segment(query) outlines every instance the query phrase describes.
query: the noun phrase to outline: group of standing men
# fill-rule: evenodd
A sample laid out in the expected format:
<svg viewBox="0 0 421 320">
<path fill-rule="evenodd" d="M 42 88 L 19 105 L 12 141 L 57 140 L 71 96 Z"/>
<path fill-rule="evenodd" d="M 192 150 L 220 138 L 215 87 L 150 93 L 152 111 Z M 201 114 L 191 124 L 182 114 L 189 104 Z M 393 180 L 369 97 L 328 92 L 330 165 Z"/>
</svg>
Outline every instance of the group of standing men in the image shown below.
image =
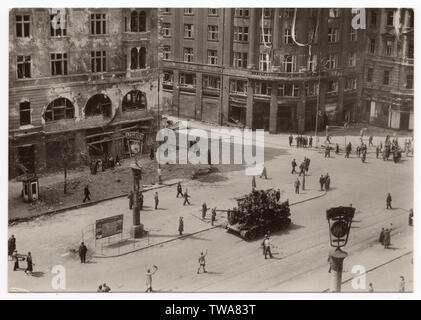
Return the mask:
<svg viewBox="0 0 421 320">
<path fill-rule="evenodd" d="M 306 148 L 307 147 L 312 147 L 313 139 L 313 137 L 312 136 L 306 137 L 308 136 L 298 135 L 295 138 L 297 148 L 302 147 Z M 293 143 L 294 138 L 292 134 L 290 134 L 288 140 L 289 138 L 289 146 L 291 147 Z"/>
</svg>

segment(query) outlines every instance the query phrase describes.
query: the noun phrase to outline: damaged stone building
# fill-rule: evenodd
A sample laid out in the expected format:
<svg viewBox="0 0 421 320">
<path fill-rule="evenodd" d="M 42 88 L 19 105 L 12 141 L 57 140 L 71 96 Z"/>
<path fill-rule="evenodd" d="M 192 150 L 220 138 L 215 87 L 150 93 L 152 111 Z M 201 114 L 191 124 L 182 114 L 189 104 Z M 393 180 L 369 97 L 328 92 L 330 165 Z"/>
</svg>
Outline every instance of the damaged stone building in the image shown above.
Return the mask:
<svg viewBox="0 0 421 320">
<path fill-rule="evenodd" d="M 188 8 L 165 8 L 159 11 L 162 18 L 164 60 L 163 65 L 163 106 L 166 112 L 178 116 L 220 124 L 237 123 L 254 129 L 259 128 L 274 132 L 314 130 L 317 110 L 321 120 L 333 124 L 339 124 L 355 118 L 361 100 L 364 38 L 364 30 L 352 28 L 351 23 L 354 14 L 350 8 Z"/>
<path fill-rule="evenodd" d="M 102 8 L 84 9 L 74 8 L 62 10 L 41 8 L 19 8 L 10 10 L 9 17 L 9 176 L 13 177 L 26 171 L 35 172 L 60 167 L 60 145 L 64 141 L 71 141 L 73 164 L 87 164 L 92 159 L 102 158 L 108 155 L 123 158 L 130 155 L 130 148 L 125 132 L 142 132 L 145 148 L 151 145 L 154 137 L 154 112 L 158 104 L 158 20 L 157 9 L 147 8 Z"/>
</svg>

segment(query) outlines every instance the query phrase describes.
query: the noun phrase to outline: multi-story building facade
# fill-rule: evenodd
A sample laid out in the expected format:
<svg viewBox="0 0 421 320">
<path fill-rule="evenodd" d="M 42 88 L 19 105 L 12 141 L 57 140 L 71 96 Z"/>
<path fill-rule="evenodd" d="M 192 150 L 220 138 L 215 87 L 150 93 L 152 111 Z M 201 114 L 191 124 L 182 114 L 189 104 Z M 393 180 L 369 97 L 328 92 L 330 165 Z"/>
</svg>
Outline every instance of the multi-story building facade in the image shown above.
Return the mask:
<svg viewBox="0 0 421 320">
<path fill-rule="evenodd" d="M 125 131 L 144 132 L 147 144 L 153 137 L 151 130 L 154 120 L 151 111 L 158 105 L 158 20 L 157 9 L 134 9 L 105 8 L 85 9 L 73 8 L 62 11 L 40 8 L 10 10 L 9 21 L 9 172 L 11 177 L 20 174 L 23 166 L 30 172 L 53 168 L 60 164 L 59 155 L 60 144 L 64 135 L 73 144 L 74 163 L 108 154 L 122 157 L 129 153 Z"/>
<path fill-rule="evenodd" d="M 414 14 L 413 9 L 379 8 L 367 9 L 367 17 L 363 88 L 361 115 L 364 120 L 377 125 L 397 129 L 406 129 L 413 130 L 413 109 L 414 51 Z"/>
<path fill-rule="evenodd" d="M 339 8 L 298 8 L 165 8 L 160 10 L 160 20 L 163 38 L 163 101 L 164 111 L 170 114 L 219 124 L 240 123 L 251 128 L 262 128 L 272 132 L 309 130 L 315 128 L 316 112 L 323 123 L 337 124 L 354 118 L 361 99 L 362 84 L 364 30 L 355 30 L 351 24 L 353 13 L 351 9 Z"/>
</svg>

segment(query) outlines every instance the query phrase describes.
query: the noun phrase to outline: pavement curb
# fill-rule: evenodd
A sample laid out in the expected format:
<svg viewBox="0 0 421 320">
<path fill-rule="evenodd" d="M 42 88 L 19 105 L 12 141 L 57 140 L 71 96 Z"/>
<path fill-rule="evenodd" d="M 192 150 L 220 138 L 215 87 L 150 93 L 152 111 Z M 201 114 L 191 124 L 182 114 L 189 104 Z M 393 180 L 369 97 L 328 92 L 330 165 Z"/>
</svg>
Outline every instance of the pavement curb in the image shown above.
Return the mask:
<svg viewBox="0 0 421 320">
<path fill-rule="evenodd" d="M 156 246 L 174 241 L 184 238 L 186 238 L 193 235 L 211 230 L 223 226 L 221 225 L 217 225 L 211 227 L 194 232 L 167 240 L 163 241 L 143 247 L 123 253 L 115 255 L 110 255 L 106 256 L 102 255 L 92 255 L 93 258 L 100 258 L 102 259 L 119 257 L 143 250 Z M 323 193 L 313 197 L 302 200 L 292 203 L 290 203 L 290 206 L 296 205 L 308 201 L 325 196 L 327 193 L 327 191 L 324 191 Z"/>
<path fill-rule="evenodd" d="M 126 192 L 125 194 L 118 195 L 100 199 L 98 200 L 78 204 L 62 208 L 56 209 L 57 210 L 43 212 L 39 214 L 28 217 L 22 218 L 18 218 L 7 221 L 9 225 L 13 224 L 17 224 L 22 222 L 26 222 L 44 216 L 53 215 L 67 211 L 95 205 L 102 202 L 111 200 L 127 196 Z M 152 190 L 160 189 L 166 187 L 173 186 L 179 182 L 175 182 L 166 184 L 158 185 L 143 189 L 143 192 L 146 192 Z"/>
</svg>

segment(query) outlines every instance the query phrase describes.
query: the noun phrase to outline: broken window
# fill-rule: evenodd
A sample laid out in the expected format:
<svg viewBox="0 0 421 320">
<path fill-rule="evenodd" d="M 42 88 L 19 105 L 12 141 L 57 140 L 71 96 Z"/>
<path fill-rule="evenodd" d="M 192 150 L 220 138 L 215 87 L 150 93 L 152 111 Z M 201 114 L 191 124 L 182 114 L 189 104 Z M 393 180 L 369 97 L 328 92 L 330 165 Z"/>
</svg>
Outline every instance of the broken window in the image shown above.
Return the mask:
<svg viewBox="0 0 421 320">
<path fill-rule="evenodd" d="M 20 38 L 21 37 L 30 37 L 30 15 L 17 15 L 16 18 L 16 37 Z"/>
<path fill-rule="evenodd" d="M 143 11 L 140 12 L 136 11 L 132 11 L 130 19 L 131 19 L 130 24 L 131 28 L 131 32 L 145 32 L 146 30 L 146 13 Z"/>
<path fill-rule="evenodd" d="M 50 33 L 51 37 L 55 37 L 66 36 L 67 34 L 66 24 L 67 20 L 65 15 L 57 14 L 51 14 L 50 17 Z"/>
<path fill-rule="evenodd" d="M 106 34 L 106 14 L 101 13 L 97 13 L 95 14 L 91 14 L 90 18 L 91 26 L 91 34 L 93 35 L 97 35 Z"/>
<path fill-rule="evenodd" d="M 241 80 L 230 80 L 230 93 L 235 94 L 240 94 L 242 95 L 247 94 L 247 81 Z"/>
<path fill-rule="evenodd" d="M 67 75 L 67 53 L 52 53 L 51 55 L 50 53 L 51 65 L 51 70 L 52 76 L 59 75 Z"/>
<path fill-rule="evenodd" d="M 122 109 L 123 111 L 136 110 L 136 109 L 141 110 L 146 109 L 146 97 L 144 93 L 138 90 L 132 90 L 125 95 L 122 104 Z"/>
<path fill-rule="evenodd" d="M 91 54 L 91 70 L 93 73 L 102 72 L 106 72 L 106 51 L 92 51 Z"/>
<path fill-rule="evenodd" d="M 53 121 L 55 121 L 65 119 L 70 119 L 74 118 L 74 107 L 71 101 L 65 98 L 61 97 L 52 101 L 47 107 L 45 111 L 43 116 L 46 122 Z"/>
<path fill-rule="evenodd" d="M 27 125 L 31 124 L 31 109 L 29 100 L 24 102 L 21 102 L 19 106 L 20 118 L 20 126 Z"/>
<path fill-rule="evenodd" d="M 142 69 L 146 68 L 146 48 L 144 47 L 139 48 L 141 49 L 136 48 L 132 48 L 131 51 L 131 69 L 133 70 L 138 69 Z"/>
<path fill-rule="evenodd" d="M 180 87 L 184 87 L 193 88 L 196 86 L 196 79 L 195 74 L 191 73 L 180 73 L 179 80 L 180 78 Z"/>
<path fill-rule="evenodd" d="M 17 56 L 17 78 L 20 79 L 27 78 L 31 78 L 31 57 L 29 56 Z"/>
<path fill-rule="evenodd" d="M 110 98 L 103 94 L 97 94 L 93 96 L 88 100 L 88 101 L 85 108 L 85 115 L 86 117 L 98 115 L 102 115 L 101 114 L 105 117 L 111 117 L 112 110 L 111 109 L 112 104 Z"/>
</svg>

